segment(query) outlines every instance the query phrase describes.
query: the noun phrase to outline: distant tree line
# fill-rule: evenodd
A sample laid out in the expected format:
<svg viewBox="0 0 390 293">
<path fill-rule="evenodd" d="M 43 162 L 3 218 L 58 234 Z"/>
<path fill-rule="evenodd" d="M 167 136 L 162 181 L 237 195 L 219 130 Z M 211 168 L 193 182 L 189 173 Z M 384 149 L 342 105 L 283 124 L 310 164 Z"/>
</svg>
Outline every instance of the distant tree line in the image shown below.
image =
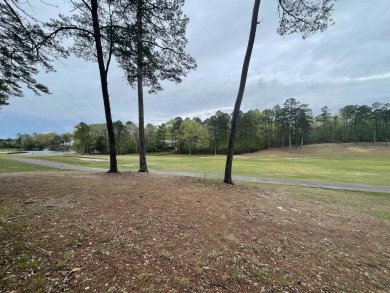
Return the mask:
<svg viewBox="0 0 390 293">
<path fill-rule="evenodd" d="M 246 112 L 240 112 L 235 153 L 246 153 L 269 148 L 288 147 L 297 148 L 307 144 L 334 143 L 384 142 L 388 143 L 389 137 L 390 103 L 374 103 L 370 106 L 366 105 L 348 105 L 340 109 L 336 113 L 332 113 L 327 106 L 322 107 L 318 115 L 314 116 L 310 107 L 293 98 L 289 98 L 281 105 L 277 105 L 271 109 L 259 110 L 250 110 Z M 159 125 L 147 124 L 145 128 L 145 137 L 146 149 L 147 153 L 208 154 L 226 154 L 232 115 L 218 110 L 214 115 L 204 120 L 197 117 L 190 119 L 177 117 Z M 107 129 L 105 123 L 95 124 L 88 124 L 81 122 L 75 126 L 73 134 L 68 133 L 62 134 L 50 133 L 18 134 L 16 139 L 0 139 L 0 148 L 30 150 L 67 150 L 71 148 L 83 154 L 88 153 L 109 154 L 109 149 Z M 130 121 L 126 122 L 117 121 L 113 123 L 117 152 L 121 155 L 139 152 L 139 126 Z"/>
<path fill-rule="evenodd" d="M 322 107 L 319 115 L 314 116 L 310 107 L 293 98 L 289 98 L 281 105 L 277 105 L 271 109 L 259 110 L 250 110 L 246 112 L 240 112 L 235 153 L 246 153 L 268 148 L 282 147 L 297 148 L 306 144 L 323 143 L 331 143 L 388 142 L 389 132 L 390 103 L 374 103 L 370 106 L 366 105 L 348 105 L 340 109 L 336 113 L 332 113 L 327 106 Z M 181 154 L 193 154 L 197 153 L 208 154 L 226 154 L 232 115 L 218 110 L 214 115 L 204 120 L 197 117 L 190 119 L 177 117 L 159 125 L 146 124 L 145 131 L 146 152 L 151 153 L 162 153 L 171 152 Z M 93 153 L 108 154 L 108 140 L 105 124 L 86 124 L 82 122 L 75 126 L 73 148 L 81 153 Z M 129 121 L 125 123 L 118 121 L 113 123 L 118 155 L 138 152 L 139 143 L 138 138 L 139 129 L 137 125 Z"/>
<path fill-rule="evenodd" d="M 5 149 L 19 149 L 27 151 L 39 151 L 45 149 L 53 151 L 66 151 L 70 150 L 73 138 L 73 134 L 68 133 L 62 134 L 58 134 L 54 133 L 44 133 L 46 134 L 39 133 L 35 133 L 31 135 L 27 134 L 18 134 L 16 139 L 7 138 L 9 139 L 0 139 L 0 148 Z"/>
</svg>

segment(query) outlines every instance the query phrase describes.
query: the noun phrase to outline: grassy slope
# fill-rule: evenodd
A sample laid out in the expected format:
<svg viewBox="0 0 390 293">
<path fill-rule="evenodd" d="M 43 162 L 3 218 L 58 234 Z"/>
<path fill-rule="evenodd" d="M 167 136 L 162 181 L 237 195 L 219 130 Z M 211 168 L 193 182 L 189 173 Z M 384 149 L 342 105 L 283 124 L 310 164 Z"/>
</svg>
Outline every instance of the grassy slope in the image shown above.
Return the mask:
<svg viewBox="0 0 390 293">
<path fill-rule="evenodd" d="M 343 145 L 329 145 L 308 147 L 302 155 L 296 150 L 291 155 L 287 150 L 267 151 L 260 152 L 253 154 L 236 156 L 233 165 L 233 174 L 245 176 L 319 181 L 385 185 L 390 185 L 388 178 L 390 170 L 390 149 L 382 146 L 377 148 L 364 146 L 356 147 L 349 144 Z M 149 170 L 156 170 L 224 174 L 225 156 L 199 156 L 177 155 L 148 155 Z M 46 157 L 44 159 L 93 167 L 108 168 L 108 156 L 89 156 L 55 156 Z M 123 171 L 136 171 L 138 167 L 138 157 L 134 155 L 118 156 L 119 169 Z"/>
</svg>

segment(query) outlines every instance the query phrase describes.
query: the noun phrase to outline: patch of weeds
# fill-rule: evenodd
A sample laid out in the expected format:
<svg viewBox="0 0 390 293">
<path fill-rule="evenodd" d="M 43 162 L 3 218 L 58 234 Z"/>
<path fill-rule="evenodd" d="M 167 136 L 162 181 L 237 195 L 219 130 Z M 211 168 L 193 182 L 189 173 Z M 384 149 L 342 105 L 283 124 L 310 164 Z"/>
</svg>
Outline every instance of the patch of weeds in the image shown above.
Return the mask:
<svg viewBox="0 0 390 293">
<path fill-rule="evenodd" d="M 31 288 L 33 292 L 46 292 L 45 289 L 45 271 L 41 271 L 37 273 L 32 280 L 32 282 L 31 284 L 32 288 Z"/>
<path fill-rule="evenodd" d="M 144 273 L 140 273 L 138 276 L 138 279 L 141 281 L 145 281 L 145 282 L 149 280 L 151 276 L 152 275 L 146 272 L 142 272 Z"/>
<path fill-rule="evenodd" d="M 233 282 L 236 282 L 241 284 L 245 282 L 246 277 L 242 272 L 241 270 L 235 270 L 231 273 L 230 278 Z"/>
<path fill-rule="evenodd" d="M 255 254 L 259 254 L 267 256 L 268 255 L 268 251 L 266 247 L 262 245 L 257 245 L 259 246 L 254 246 L 253 245 L 252 250 Z"/>
<path fill-rule="evenodd" d="M 103 234 L 102 234 L 98 237 L 97 241 L 99 244 L 103 244 L 109 241 L 109 237 L 107 235 Z"/>
<path fill-rule="evenodd" d="M 239 262 L 244 263 L 242 264 L 249 263 L 250 261 L 249 257 L 236 251 L 235 251 L 233 252 L 232 252 L 230 257 L 228 261 L 231 264 L 235 264 Z"/>
<path fill-rule="evenodd" d="M 25 222 L 3 222 L 1 225 L 3 229 L 1 229 L 0 234 L 0 239 L 8 240 L 10 239 L 14 239 L 19 240 L 23 235 L 26 230 L 27 226 Z"/>
<path fill-rule="evenodd" d="M 17 260 L 16 262 L 16 266 L 18 269 L 25 270 L 34 268 L 38 266 L 38 264 L 35 260 L 31 255 L 27 253 L 23 253 Z"/>
<path fill-rule="evenodd" d="M 158 290 L 155 286 L 155 285 L 152 284 L 147 287 L 142 289 L 142 292 L 149 293 L 154 293 L 158 292 Z"/>
<path fill-rule="evenodd" d="M 77 237 L 77 241 L 78 243 L 82 243 L 87 240 L 87 238 L 84 234 L 80 233 L 79 233 Z"/>
<path fill-rule="evenodd" d="M 218 251 L 214 250 L 213 249 L 209 255 L 213 258 L 217 258 L 221 255 L 220 254 Z"/>
<path fill-rule="evenodd" d="M 136 229 L 139 230 L 143 228 L 145 226 L 141 223 L 136 223 L 135 226 Z"/>
<path fill-rule="evenodd" d="M 51 236 L 49 235 L 45 235 L 41 237 L 41 243 L 42 243 L 46 244 L 50 242 L 51 238 Z"/>
<path fill-rule="evenodd" d="M 371 283 L 376 289 L 383 289 L 382 283 L 381 285 L 377 280 L 376 282 L 376 280 L 372 280 Z"/>
<path fill-rule="evenodd" d="M 231 266 L 232 265 L 236 263 L 238 258 L 239 258 L 239 256 L 238 252 L 232 252 L 230 258 L 229 256 L 228 262 Z"/>
<path fill-rule="evenodd" d="M 241 261 L 244 263 L 248 263 L 249 262 L 249 258 L 245 255 L 241 255 Z"/>
<path fill-rule="evenodd" d="M 57 263 L 56 267 L 61 270 L 65 268 L 67 265 L 67 261 L 62 259 L 63 260 L 59 260 Z"/>
<path fill-rule="evenodd" d="M 267 271 L 257 268 L 251 268 L 249 271 L 250 275 L 255 278 L 260 280 L 264 285 L 268 285 L 271 283 L 271 279 L 270 279 Z"/>
<path fill-rule="evenodd" d="M 120 240 L 119 245 L 120 248 L 125 248 L 127 246 L 127 242 L 124 240 Z"/>
<path fill-rule="evenodd" d="M 5 271 L 1 273 L 0 274 L 0 288 L 12 287 L 11 286 L 13 285 L 17 282 L 16 277 L 15 275 L 7 275 Z"/>
<path fill-rule="evenodd" d="M 291 282 L 285 279 L 281 279 L 280 284 L 282 287 L 289 287 L 291 284 Z"/>
<path fill-rule="evenodd" d="M 137 255 L 141 255 L 145 253 L 144 252 L 142 248 L 138 246 L 136 246 L 135 245 L 134 250 Z"/>
<path fill-rule="evenodd" d="M 377 261 L 373 260 L 368 260 L 367 262 L 367 266 L 373 268 L 377 268 L 379 267 L 379 263 Z"/>
<path fill-rule="evenodd" d="M 161 258 L 167 260 L 171 261 L 173 258 L 173 256 L 170 252 L 166 251 L 162 251 L 161 255 L 160 256 Z"/>
<path fill-rule="evenodd" d="M 196 262 L 197 260 L 197 264 L 199 267 L 203 267 L 206 266 L 207 262 L 206 259 L 202 258 L 204 257 L 199 256 L 198 258 L 197 256 Z"/>
<path fill-rule="evenodd" d="M 383 255 L 385 257 L 390 259 L 390 253 L 384 252 L 382 252 L 381 255 Z"/>
<path fill-rule="evenodd" d="M 109 244 L 102 244 L 101 246 L 97 247 L 96 252 L 97 253 L 101 253 L 107 255 L 109 255 L 113 249 L 114 247 L 113 245 Z"/>
<path fill-rule="evenodd" d="M 28 246 L 27 246 L 26 242 L 20 241 L 16 241 L 12 244 L 12 248 L 11 248 L 15 254 L 20 254 L 27 250 L 28 250 Z"/>
<path fill-rule="evenodd" d="M 56 265 L 58 269 L 63 269 L 68 266 L 69 262 L 73 260 L 75 255 L 74 251 L 72 250 L 70 251 L 68 251 L 63 254 L 61 259 L 57 262 L 57 265 Z"/>
<path fill-rule="evenodd" d="M 170 250 L 172 250 L 175 246 L 175 244 L 173 243 L 167 243 L 169 242 L 165 243 L 164 247 Z"/>
<path fill-rule="evenodd" d="M 225 234 L 218 234 L 218 236 L 221 242 L 226 242 L 228 238 L 227 237 Z"/>
<path fill-rule="evenodd" d="M 342 239 L 341 241 L 341 245 L 346 248 L 349 248 L 353 246 L 346 240 Z"/>
<path fill-rule="evenodd" d="M 174 282 L 175 280 L 175 284 L 176 282 L 180 288 L 183 289 L 189 288 L 190 284 L 190 280 L 188 278 L 184 277 L 175 277 Z"/>
<path fill-rule="evenodd" d="M 76 245 L 77 244 L 77 240 L 75 239 L 69 239 L 65 242 L 65 246 L 69 248 Z"/>
</svg>

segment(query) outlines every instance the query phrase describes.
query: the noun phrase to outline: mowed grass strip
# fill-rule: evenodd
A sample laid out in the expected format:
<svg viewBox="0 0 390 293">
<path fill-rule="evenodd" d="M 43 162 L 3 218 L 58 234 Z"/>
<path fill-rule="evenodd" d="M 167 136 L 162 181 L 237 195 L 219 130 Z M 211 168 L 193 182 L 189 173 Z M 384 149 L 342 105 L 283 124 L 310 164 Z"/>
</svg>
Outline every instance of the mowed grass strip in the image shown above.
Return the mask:
<svg viewBox="0 0 390 293">
<path fill-rule="evenodd" d="M 31 164 L 16 161 L 7 159 L 2 155 L 0 155 L 0 173 L 22 172 L 46 171 L 52 171 L 56 170 L 56 169 L 48 167 Z"/>
<path fill-rule="evenodd" d="M 253 154 L 235 156 L 233 164 L 233 175 L 254 177 L 334 182 L 380 185 L 386 186 L 390 185 L 388 178 L 390 171 L 390 151 L 375 153 L 358 152 L 339 155 L 330 153 L 321 155 L 305 154 L 301 155 L 293 154 L 271 155 L 266 151 Z M 202 173 L 223 174 L 224 170 L 226 157 L 222 155 L 168 155 L 147 155 L 149 170 Z M 100 168 L 109 168 L 109 157 L 101 155 L 87 155 L 83 156 L 54 156 L 38 157 L 46 160 Z M 138 155 L 126 155 L 117 157 L 120 171 L 138 171 Z"/>
</svg>

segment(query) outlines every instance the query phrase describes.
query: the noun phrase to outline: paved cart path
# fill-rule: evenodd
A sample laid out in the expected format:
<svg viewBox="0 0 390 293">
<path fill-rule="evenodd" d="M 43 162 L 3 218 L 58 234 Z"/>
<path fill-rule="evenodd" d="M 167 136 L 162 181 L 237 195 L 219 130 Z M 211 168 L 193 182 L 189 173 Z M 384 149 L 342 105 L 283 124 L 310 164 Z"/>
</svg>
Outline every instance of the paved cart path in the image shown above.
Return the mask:
<svg viewBox="0 0 390 293">
<path fill-rule="evenodd" d="M 370 192 L 375 192 L 390 193 L 390 186 L 383 186 L 360 184 L 345 183 L 325 182 L 318 181 L 298 180 L 277 179 L 271 178 L 264 178 L 240 176 L 233 176 L 233 180 L 237 181 L 241 181 L 265 183 L 299 186 L 331 189 L 346 190 Z M 55 168 L 67 170 L 85 171 L 102 172 L 108 171 L 107 169 L 87 167 L 57 162 L 43 160 L 41 159 L 35 159 L 21 157 L 17 158 L 9 158 L 12 160 Z M 150 173 L 163 175 L 184 176 L 200 178 L 223 179 L 223 175 L 203 173 L 179 172 L 162 171 L 150 170 Z"/>
</svg>

